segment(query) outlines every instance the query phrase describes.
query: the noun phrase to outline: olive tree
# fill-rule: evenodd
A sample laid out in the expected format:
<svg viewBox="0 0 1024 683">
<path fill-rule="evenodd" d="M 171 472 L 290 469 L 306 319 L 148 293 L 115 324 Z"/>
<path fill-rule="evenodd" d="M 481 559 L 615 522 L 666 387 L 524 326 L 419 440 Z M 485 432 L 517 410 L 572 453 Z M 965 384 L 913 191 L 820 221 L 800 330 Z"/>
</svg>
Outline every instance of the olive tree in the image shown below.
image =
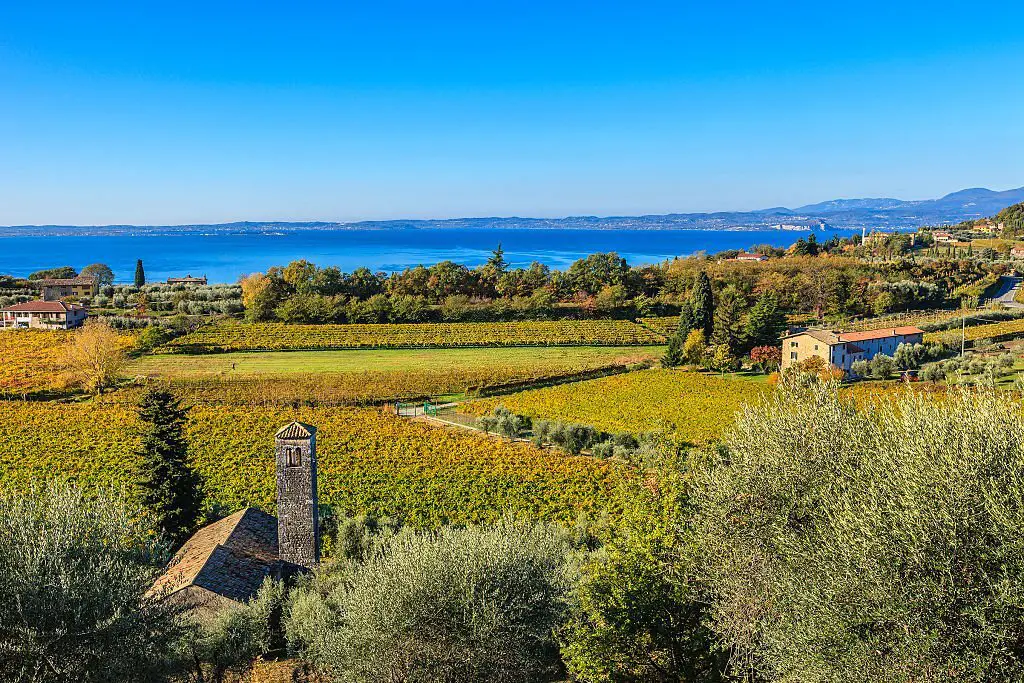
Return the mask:
<svg viewBox="0 0 1024 683">
<path fill-rule="evenodd" d="M 562 652 L 573 680 L 591 683 L 617 682 L 654 683 L 719 683 L 726 680 L 727 652 L 717 646 L 715 633 L 707 626 L 708 610 L 697 576 L 699 558 L 689 540 L 687 478 L 660 472 L 655 486 L 634 481 L 623 484 L 622 499 L 630 502 L 603 536 L 603 546 L 584 560 L 571 596 L 571 619 L 562 633 Z"/>
<path fill-rule="evenodd" d="M 855 405 L 839 397 L 836 385 L 816 385 L 804 390 L 782 390 L 763 405 L 745 408 L 733 429 L 694 472 L 695 538 L 706 561 L 702 578 L 711 587 L 712 625 L 725 643 L 736 650 L 736 671 L 778 681 L 1007 681 L 1024 679 L 1024 622 L 1019 605 L 1024 604 L 1024 416 L 1019 405 L 993 393 L 961 391 L 939 400 L 908 392 L 894 400 Z"/>
<path fill-rule="evenodd" d="M 444 529 L 432 533 L 403 530 L 362 561 L 346 558 L 321 569 L 304 587 L 296 589 L 286 626 L 289 642 L 307 659 L 339 680 L 366 683 L 400 681 L 430 683 L 532 683 L 557 680 L 562 673 L 555 631 L 564 619 L 565 559 L 570 546 L 565 532 L 549 526 L 505 522 L 491 528 Z"/>
<path fill-rule="evenodd" d="M 146 593 L 165 559 L 161 545 L 152 535 L 146 514 L 111 491 L 88 495 L 68 483 L 54 483 L 23 493 L 0 490 L 0 670 L 3 680 L 28 683 L 160 681 L 169 670 L 169 654 L 180 631 L 177 609 Z"/>
</svg>

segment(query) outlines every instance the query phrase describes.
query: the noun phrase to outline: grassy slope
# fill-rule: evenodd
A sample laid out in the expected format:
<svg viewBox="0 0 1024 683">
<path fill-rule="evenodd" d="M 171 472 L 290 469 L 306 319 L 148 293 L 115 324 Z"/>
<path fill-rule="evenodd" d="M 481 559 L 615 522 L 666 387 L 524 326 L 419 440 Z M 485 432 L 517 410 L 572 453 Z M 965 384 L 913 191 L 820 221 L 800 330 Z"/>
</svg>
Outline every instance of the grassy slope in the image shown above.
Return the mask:
<svg viewBox="0 0 1024 683">
<path fill-rule="evenodd" d="M 664 352 L 662 347 L 517 347 L 509 348 L 314 351 L 302 352 L 246 352 L 196 356 L 176 355 L 157 355 L 140 358 L 130 366 L 127 373 L 132 374 L 184 377 L 207 374 L 230 375 L 308 373 L 338 373 L 376 371 L 413 371 L 453 367 L 479 369 L 512 364 L 554 371 L 566 368 L 603 366 L 626 360 L 632 361 L 644 358 L 656 358 Z"/>
</svg>

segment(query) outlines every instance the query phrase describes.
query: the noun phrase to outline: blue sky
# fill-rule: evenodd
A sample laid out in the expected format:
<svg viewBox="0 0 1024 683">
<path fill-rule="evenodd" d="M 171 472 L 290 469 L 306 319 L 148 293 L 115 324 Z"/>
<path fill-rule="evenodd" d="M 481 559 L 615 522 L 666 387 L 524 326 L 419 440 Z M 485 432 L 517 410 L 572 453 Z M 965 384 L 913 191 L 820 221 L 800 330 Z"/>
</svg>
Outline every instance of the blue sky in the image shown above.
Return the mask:
<svg viewBox="0 0 1024 683">
<path fill-rule="evenodd" d="M 240 220 L 327 220 L 506 215 L 634 214 L 758 208 L 856 196 L 932 197 L 973 185 L 1001 189 L 1024 185 L 1024 3 L 453 2 L 277 3 L 38 3 L 0 2 L 0 224 L 188 223 Z"/>
</svg>

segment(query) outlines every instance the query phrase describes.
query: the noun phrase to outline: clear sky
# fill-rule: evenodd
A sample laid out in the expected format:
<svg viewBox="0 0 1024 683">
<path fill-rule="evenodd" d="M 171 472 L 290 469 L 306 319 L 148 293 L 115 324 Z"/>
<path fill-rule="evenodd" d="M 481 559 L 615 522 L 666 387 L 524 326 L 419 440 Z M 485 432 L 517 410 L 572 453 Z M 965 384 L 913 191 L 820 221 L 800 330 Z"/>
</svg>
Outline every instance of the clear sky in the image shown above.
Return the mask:
<svg viewBox="0 0 1024 683">
<path fill-rule="evenodd" d="M 1004 189 L 1024 184 L 1024 2 L 615 2 L 502 2 L 237 2 L 22 2 L 0 1 L 0 225 L 218 222 L 236 220 L 344 220 L 410 217 L 599 215 L 748 209 L 857 196 L 934 197 L 968 186 Z"/>
</svg>

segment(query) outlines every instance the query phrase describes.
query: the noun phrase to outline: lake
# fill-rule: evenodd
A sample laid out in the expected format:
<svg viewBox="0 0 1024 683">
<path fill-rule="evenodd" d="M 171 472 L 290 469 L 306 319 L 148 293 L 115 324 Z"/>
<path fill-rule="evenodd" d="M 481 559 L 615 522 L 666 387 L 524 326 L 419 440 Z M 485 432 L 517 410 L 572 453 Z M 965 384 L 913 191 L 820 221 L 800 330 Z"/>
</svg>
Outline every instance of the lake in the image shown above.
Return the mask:
<svg viewBox="0 0 1024 683">
<path fill-rule="evenodd" d="M 170 276 L 205 275 L 212 282 L 235 282 L 242 275 L 298 259 L 306 259 L 321 266 L 335 265 L 347 272 L 361 266 L 388 272 L 450 260 L 472 267 L 482 264 L 500 242 L 508 262 L 517 267 L 537 261 L 560 269 L 591 253 L 616 251 L 632 265 L 651 264 L 701 251 L 712 253 L 730 249 L 745 249 L 761 243 L 785 248 L 807 233 L 777 230 L 715 230 L 455 229 L 297 230 L 278 233 L 182 234 L 0 237 L 0 273 L 24 277 L 38 269 L 69 265 L 79 270 L 90 263 L 105 263 L 113 269 L 118 282 L 131 282 L 137 259 L 142 258 L 148 281 L 161 281 Z M 854 230 L 832 230 L 819 234 L 819 239 L 856 234 Z"/>
</svg>

